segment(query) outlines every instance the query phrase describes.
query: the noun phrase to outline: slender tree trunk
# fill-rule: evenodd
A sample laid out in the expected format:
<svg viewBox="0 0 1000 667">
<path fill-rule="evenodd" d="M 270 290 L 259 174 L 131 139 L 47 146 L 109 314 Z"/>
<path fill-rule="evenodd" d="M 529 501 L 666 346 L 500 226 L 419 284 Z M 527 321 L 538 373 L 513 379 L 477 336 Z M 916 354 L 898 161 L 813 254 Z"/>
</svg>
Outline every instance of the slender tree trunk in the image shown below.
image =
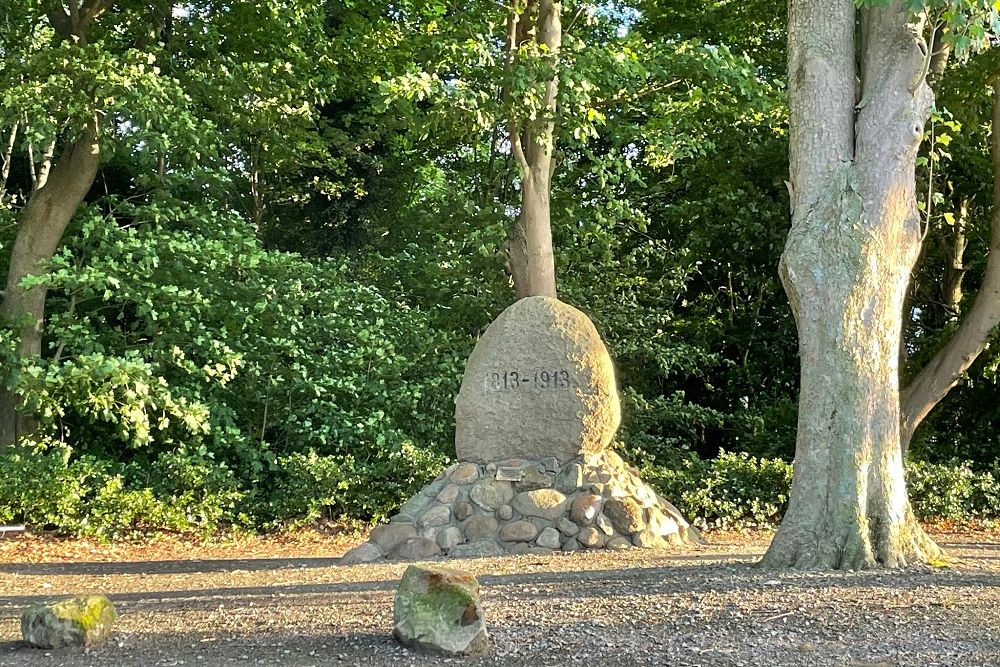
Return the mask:
<svg viewBox="0 0 1000 667">
<path fill-rule="evenodd" d="M 6 185 L 9 177 L 14 150 L 19 127 L 19 123 L 14 123 L 11 129 L 2 157 L 2 165 L 0 165 L 0 198 L 6 193 Z"/>
<path fill-rule="evenodd" d="M 100 152 L 97 140 L 96 118 L 78 139 L 69 147 L 52 168 L 44 185 L 33 193 L 19 216 L 18 231 L 13 245 L 3 301 L 0 305 L 0 318 L 18 325 L 20 333 L 19 357 L 38 355 L 42 352 L 42 329 L 46 289 L 42 286 L 27 288 L 20 286 L 25 276 L 42 273 L 46 264 L 54 255 L 65 230 L 95 180 L 99 164 Z M 34 430 L 31 421 L 19 413 L 17 396 L 5 388 L 0 396 L 0 447 L 16 443 L 21 436 Z"/>
<path fill-rule="evenodd" d="M 1000 324 L 1000 79 L 993 82 L 994 97 L 992 116 L 993 130 L 992 134 L 993 194 L 989 253 L 981 287 L 971 307 L 963 318 L 957 331 L 903 391 L 901 399 L 901 426 L 900 447 L 905 455 L 915 430 L 934 407 L 939 403 L 984 350 L 991 334 Z"/>
<path fill-rule="evenodd" d="M 926 83 L 921 39 L 900 0 L 885 7 L 862 12 L 862 99 L 855 105 L 854 0 L 791 0 L 789 20 L 789 86 L 791 121 L 791 175 L 794 195 L 792 228 L 781 261 L 781 276 L 796 319 L 800 340 L 801 388 L 793 482 L 788 510 L 762 564 L 772 567 L 857 569 L 879 565 L 899 567 L 933 557 L 940 552 L 916 522 L 907 499 L 899 442 L 898 346 L 901 334 L 904 295 L 921 240 L 915 193 L 915 159 L 933 96 Z"/>
<path fill-rule="evenodd" d="M 944 41 L 944 30 L 939 27 L 934 30 L 934 38 L 932 41 L 932 50 L 929 71 L 928 75 L 936 81 L 941 78 L 944 74 L 951 56 L 952 46 Z"/>
<path fill-rule="evenodd" d="M 30 139 L 27 145 L 27 150 L 29 173 L 32 186 L 32 193 L 37 189 L 37 185 L 38 179 L 36 171 L 36 167 L 34 157 L 34 144 Z"/>
<path fill-rule="evenodd" d="M 960 201 L 958 214 L 955 218 L 953 231 L 948 249 L 948 262 L 945 268 L 945 274 L 943 279 L 941 299 L 944 316 L 942 323 L 953 320 L 961 315 L 961 304 L 963 297 L 963 281 L 967 269 L 965 265 L 964 256 L 968 242 L 966 233 L 969 211 L 969 202 L 966 197 Z"/>
<path fill-rule="evenodd" d="M 259 234 L 263 235 L 263 227 L 266 210 L 266 200 L 259 165 L 259 158 L 260 148 L 257 146 L 252 146 L 250 150 L 249 181 L 252 208 L 250 212 L 255 228 Z"/>
<path fill-rule="evenodd" d="M 41 162 L 38 169 L 37 175 L 34 181 L 34 191 L 44 187 L 48 180 L 52 167 L 53 159 L 56 146 L 56 140 L 54 137 L 47 145 L 43 153 Z"/>
<path fill-rule="evenodd" d="M 522 124 L 511 118 L 508 135 L 521 176 L 521 210 L 510 229 L 507 245 L 508 262 L 517 298 L 539 295 L 557 297 L 550 217 L 550 199 L 551 179 L 554 168 L 554 121 L 558 81 L 554 78 L 545 83 L 543 110 L 536 118 Z M 512 10 L 508 25 L 508 65 L 514 65 L 521 45 L 532 39 L 551 58 L 557 58 L 561 42 L 560 4 L 553 0 L 529 0 L 525 9 L 519 15 Z"/>
</svg>

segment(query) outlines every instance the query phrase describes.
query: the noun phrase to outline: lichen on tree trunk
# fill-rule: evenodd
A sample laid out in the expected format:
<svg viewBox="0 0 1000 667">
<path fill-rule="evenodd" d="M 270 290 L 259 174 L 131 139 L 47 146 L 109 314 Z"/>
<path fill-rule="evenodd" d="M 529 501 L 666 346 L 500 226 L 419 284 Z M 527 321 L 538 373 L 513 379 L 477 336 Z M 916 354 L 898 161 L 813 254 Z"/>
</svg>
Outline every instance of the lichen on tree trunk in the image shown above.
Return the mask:
<svg viewBox="0 0 1000 667">
<path fill-rule="evenodd" d="M 926 537 L 914 517 L 907 498 L 899 446 L 898 354 L 892 342 L 900 337 L 902 301 L 911 263 L 906 261 L 906 243 L 894 244 L 879 236 L 880 226 L 866 224 L 864 202 L 856 184 L 853 165 L 845 165 L 832 179 L 825 197 L 792 230 L 782 260 L 782 277 L 798 322 L 802 366 L 797 448 L 789 509 L 762 564 L 777 567 L 857 569 L 881 565 L 899 567 L 939 556 L 938 548 Z"/>
</svg>

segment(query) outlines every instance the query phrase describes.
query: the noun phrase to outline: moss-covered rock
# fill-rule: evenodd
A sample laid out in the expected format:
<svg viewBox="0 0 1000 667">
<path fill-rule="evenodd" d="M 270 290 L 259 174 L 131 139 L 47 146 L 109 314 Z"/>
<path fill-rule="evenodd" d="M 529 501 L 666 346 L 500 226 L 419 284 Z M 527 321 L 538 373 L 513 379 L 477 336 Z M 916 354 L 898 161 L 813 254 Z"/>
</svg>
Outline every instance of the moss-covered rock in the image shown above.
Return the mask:
<svg viewBox="0 0 1000 667">
<path fill-rule="evenodd" d="M 89 595 L 76 597 L 46 605 L 33 605 L 22 614 L 21 621 L 22 636 L 25 642 L 34 647 L 48 649 L 54 649 L 72 646 L 92 646 L 102 643 L 110 635 L 113 624 L 117 618 L 117 613 L 111 602 L 104 595 Z"/>
<path fill-rule="evenodd" d="M 490 647 L 479 596 L 479 583 L 471 573 L 451 568 L 411 565 L 403 575 L 394 601 L 394 635 L 403 645 L 419 651 L 449 655 L 467 655 L 485 652 Z"/>
</svg>

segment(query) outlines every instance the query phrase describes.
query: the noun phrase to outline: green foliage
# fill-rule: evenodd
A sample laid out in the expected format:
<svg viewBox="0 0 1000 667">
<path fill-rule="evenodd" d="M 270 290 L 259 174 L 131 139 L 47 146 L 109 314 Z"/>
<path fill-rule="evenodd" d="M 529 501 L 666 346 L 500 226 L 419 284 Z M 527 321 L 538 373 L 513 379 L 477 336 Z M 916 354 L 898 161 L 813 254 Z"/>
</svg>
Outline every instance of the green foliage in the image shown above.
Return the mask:
<svg viewBox="0 0 1000 667">
<path fill-rule="evenodd" d="M 976 472 L 969 461 L 960 462 L 954 461 L 949 464 L 938 464 L 916 461 L 907 466 L 907 484 L 914 510 L 919 518 L 940 518 L 960 521 L 972 519 L 1000 519 L 1000 480 L 997 475 L 999 471 L 995 465 L 990 471 Z"/>
<path fill-rule="evenodd" d="M 453 448 L 453 404 L 464 361 L 487 324 L 514 298 L 504 266 L 504 242 L 519 199 L 517 172 L 504 138 L 508 122 L 543 114 L 538 83 L 558 72 L 557 164 L 551 201 L 559 296 L 591 315 L 615 358 L 624 407 L 622 438 L 663 492 L 704 525 L 765 525 L 777 520 L 785 504 L 795 439 L 797 370 L 795 326 L 776 272 L 788 222 L 783 3 L 778 0 L 664 2 L 649 0 L 616 6 L 563 2 L 564 41 L 558 58 L 528 44 L 513 66 L 506 65 L 503 31 L 509 7 L 496 3 L 309 3 L 298 0 L 158 4 L 118 1 L 98 20 L 88 44 L 55 42 L 39 1 L 0 14 L 0 153 L 16 127 L 6 190 L 0 188 L 0 244 L 8 249 L 23 200 L 49 141 L 64 146 L 96 111 L 103 118 L 102 173 L 51 265 L 29 282 L 49 288 L 43 357 L 14 362 L 14 337 L 0 331 L 0 350 L 12 385 L 42 424 L 35 444 L 2 456 L 0 519 L 110 537 L 153 528 L 210 532 L 223 525 L 259 530 L 329 517 L 380 518 L 441 469 Z M 913 282 L 905 380 L 930 358 L 956 326 L 955 313 L 943 313 L 940 289 L 963 201 L 968 204 L 967 288 L 971 296 L 981 275 L 991 202 L 987 75 L 996 69 L 995 52 L 976 52 L 997 21 L 991 2 L 928 0 L 930 26 L 963 57 L 936 86 L 939 105 L 918 167 L 927 243 Z M 990 516 L 998 498 L 989 475 L 998 442 L 997 355 L 994 345 L 916 435 L 909 475 L 921 516 Z"/>
<path fill-rule="evenodd" d="M 990 150 L 992 95 L 986 82 L 997 67 L 997 50 L 972 55 L 966 62 L 954 62 L 935 86 L 938 107 L 928 128 L 918 170 L 918 185 L 927 237 L 910 285 L 910 316 L 906 332 L 907 362 L 902 375 L 903 384 L 915 376 L 954 335 L 964 313 L 968 313 L 980 285 L 987 258 L 993 211 L 993 177 Z M 997 367 L 1000 362 L 1000 348 L 990 343 L 965 375 L 919 427 L 910 446 L 910 455 L 933 463 L 946 463 L 954 459 L 973 461 L 977 469 L 987 469 L 996 458 L 1000 414 L 995 399 L 998 389 Z M 962 299 L 956 306 L 952 302 L 956 280 L 961 286 Z M 956 271 L 956 249 L 962 269 Z"/>
<path fill-rule="evenodd" d="M 672 499 L 684 515 L 703 527 L 725 528 L 775 525 L 779 521 L 787 504 L 792 474 L 790 465 L 779 459 L 759 459 L 744 453 L 723 453 L 709 461 L 690 456 L 674 467 L 646 467 L 642 474 L 664 497 Z"/>
<path fill-rule="evenodd" d="M 77 238 L 57 257 L 50 272 L 34 280 L 49 286 L 53 313 L 49 325 L 50 357 L 24 360 L 16 370 L 14 387 L 41 422 L 41 432 L 72 455 L 62 475 L 91 460 L 108 480 L 118 479 L 122 492 L 151 493 L 158 499 L 169 497 L 192 527 L 212 528 L 224 522 L 258 527 L 326 514 L 379 518 L 444 464 L 451 421 L 451 400 L 460 376 L 457 364 L 468 350 L 454 347 L 432 329 L 421 312 L 352 281 L 345 266 L 333 263 L 312 264 L 294 255 L 264 251 L 240 219 L 208 212 L 173 201 L 138 206 L 113 201 L 115 215 L 130 220 L 126 226 L 92 208 Z M 83 530 L 71 511 L 61 523 L 52 511 L 44 520 L 68 530 Z M 152 512 L 147 521 L 168 529 L 184 523 Z M 210 502 L 188 493 L 193 488 L 209 492 Z M 25 515 L 39 516 L 25 505 Z"/>
<path fill-rule="evenodd" d="M 230 517 L 242 496 L 224 470 L 170 454 L 144 470 L 87 455 L 71 459 L 71 451 L 60 443 L 39 443 L 33 451 L 16 452 L 0 456 L 5 475 L 0 481 L 0 521 L 24 521 L 37 528 L 50 528 L 66 533 L 86 534 L 111 539 L 154 529 L 184 531 L 198 530 L 209 533 L 219 527 L 221 519 Z"/>
<path fill-rule="evenodd" d="M 444 460 L 440 455 L 419 448 L 409 442 L 402 442 L 398 448 L 387 451 L 359 452 L 359 456 L 320 456 L 313 450 L 303 453 L 293 453 L 278 459 L 270 497 L 270 511 L 272 515 L 294 523 L 307 523 L 322 517 L 383 517 L 415 491 L 429 482 L 442 469 Z"/>
</svg>

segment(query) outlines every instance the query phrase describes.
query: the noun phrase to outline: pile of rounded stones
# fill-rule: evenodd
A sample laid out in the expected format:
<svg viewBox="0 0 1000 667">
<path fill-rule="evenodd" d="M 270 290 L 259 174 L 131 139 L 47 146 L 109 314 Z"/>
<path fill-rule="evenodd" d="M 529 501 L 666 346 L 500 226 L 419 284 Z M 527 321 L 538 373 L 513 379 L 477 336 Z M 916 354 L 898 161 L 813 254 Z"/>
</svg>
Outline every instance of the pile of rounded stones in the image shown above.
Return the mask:
<svg viewBox="0 0 1000 667">
<path fill-rule="evenodd" d="M 437 557 L 479 557 L 529 553 L 540 554 L 587 549 L 659 548 L 702 541 L 699 532 L 685 521 L 679 511 L 640 479 L 637 469 L 628 467 L 616 453 L 607 450 L 593 454 L 585 454 L 561 465 L 553 458 L 537 461 L 517 459 L 485 464 L 463 462 L 453 465 L 404 504 L 390 522 L 373 529 L 369 541 L 348 552 L 342 560 L 345 564 L 377 561 L 383 559 L 422 560 Z"/>
</svg>

